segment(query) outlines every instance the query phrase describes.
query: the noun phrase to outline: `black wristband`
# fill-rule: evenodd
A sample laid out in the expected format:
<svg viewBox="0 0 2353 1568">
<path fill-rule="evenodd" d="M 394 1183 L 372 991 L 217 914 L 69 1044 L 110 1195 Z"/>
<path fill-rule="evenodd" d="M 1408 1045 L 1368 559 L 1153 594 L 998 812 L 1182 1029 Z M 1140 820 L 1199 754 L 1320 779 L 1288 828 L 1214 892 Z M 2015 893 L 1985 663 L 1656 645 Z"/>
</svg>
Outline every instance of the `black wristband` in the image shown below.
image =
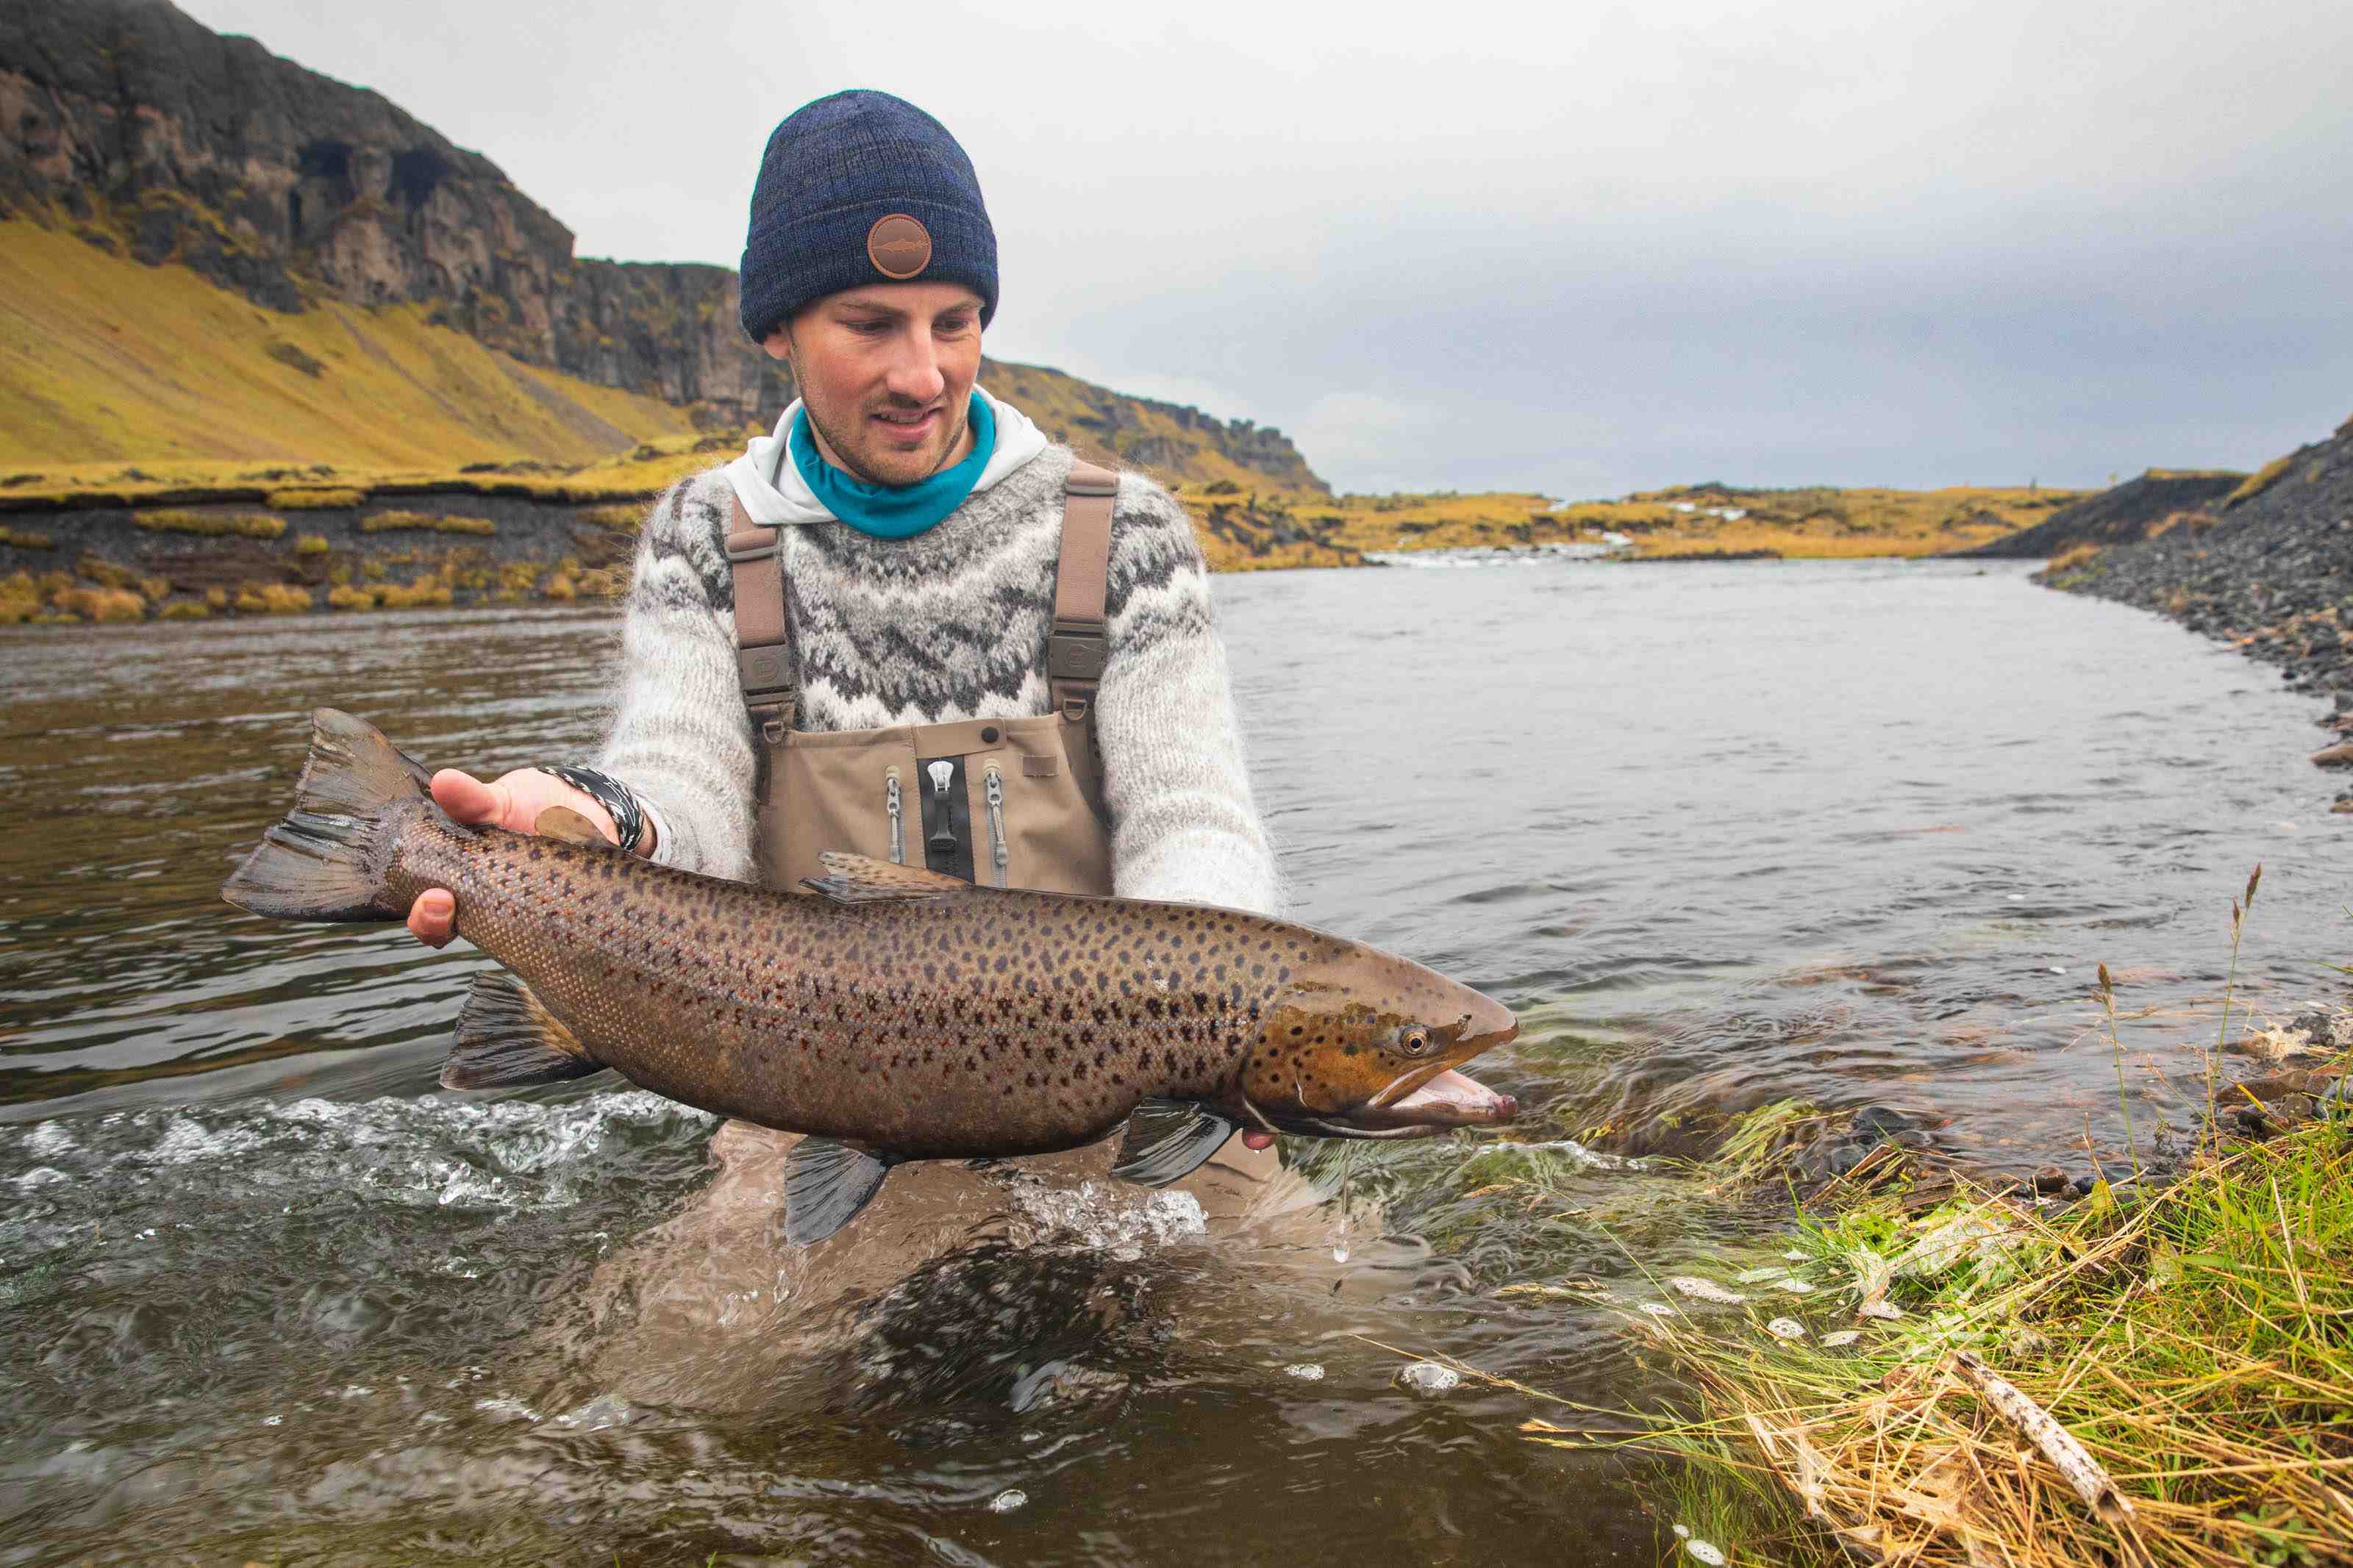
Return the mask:
<svg viewBox="0 0 2353 1568">
<path fill-rule="evenodd" d="M 617 781 L 599 771 L 565 765 L 540 764 L 536 770 L 558 779 L 593 797 L 611 814 L 618 837 L 617 846 L 624 852 L 634 853 L 645 831 L 645 816 L 634 795 Z"/>
</svg>

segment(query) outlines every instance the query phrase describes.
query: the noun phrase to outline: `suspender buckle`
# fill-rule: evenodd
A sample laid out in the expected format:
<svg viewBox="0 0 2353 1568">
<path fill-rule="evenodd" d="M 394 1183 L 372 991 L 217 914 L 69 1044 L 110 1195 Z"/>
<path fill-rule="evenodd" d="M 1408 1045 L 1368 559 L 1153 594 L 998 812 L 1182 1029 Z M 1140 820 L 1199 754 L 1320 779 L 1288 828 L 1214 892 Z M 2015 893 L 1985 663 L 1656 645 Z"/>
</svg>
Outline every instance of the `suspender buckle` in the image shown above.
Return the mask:
<svg viewBox="0 0 2353 1568">
<path fill-rule="evenodd" d="M 725 556 L 731 563 L 739 563 L 765 559 L 777 555 L 781 530 L 755 528 L 745 531 L 730 531 L 724 537 Z"/>
<path fill-rule="evenodd" d="M 781 645 L 738 647 L 739 679 L 746 702 L 753 705 L 773 704 L 790 695 L 792 689 L 788 647 Z"/>
<path fill-rule="evenodd" d="M 1100 622 L 1081 629 L 1058 621 L 1050 637 L 1047 657 L 1047 672 L 1050 680 L 1099 681 L 1102 677 L 1108 658 L 1108 637 Z"/>
</svg>

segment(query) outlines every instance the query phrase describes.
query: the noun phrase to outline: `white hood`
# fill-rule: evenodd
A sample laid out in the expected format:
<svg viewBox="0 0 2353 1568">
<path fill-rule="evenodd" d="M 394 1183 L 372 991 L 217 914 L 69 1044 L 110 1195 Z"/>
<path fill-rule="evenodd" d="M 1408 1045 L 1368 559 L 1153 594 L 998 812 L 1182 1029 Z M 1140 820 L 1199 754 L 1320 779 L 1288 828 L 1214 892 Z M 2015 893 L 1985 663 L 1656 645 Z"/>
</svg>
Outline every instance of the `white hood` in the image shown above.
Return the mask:
<svg viewBox="0 0 2353 1568">
<path fill-rule="evenodd" d="M 833 516 L 817 499 L 788 456 L 788 433 L 802 406 L 797 399 L 785 410 L 771 435 L 751 438 L 743 456 L 725 468 L 729 482 L 753 521 L 765 526 L 811 524 L 833 521 Z M 987 400 L 996 420 L 996 447 L 974 489 L 974 494 L 990 488 L 1041 453 L 1049 444 L 1043 433 L 1021 412 L 976 386 L 976 394 Z"/>
</svg>

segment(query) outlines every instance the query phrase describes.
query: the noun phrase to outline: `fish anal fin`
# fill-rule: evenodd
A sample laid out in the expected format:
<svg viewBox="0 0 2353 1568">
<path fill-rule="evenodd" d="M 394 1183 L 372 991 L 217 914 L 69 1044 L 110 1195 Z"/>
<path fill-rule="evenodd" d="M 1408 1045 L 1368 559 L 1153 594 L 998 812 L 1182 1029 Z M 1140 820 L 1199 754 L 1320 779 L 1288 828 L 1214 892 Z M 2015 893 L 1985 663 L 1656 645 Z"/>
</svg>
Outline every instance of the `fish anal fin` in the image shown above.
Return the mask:
<svg viewBox="0 0 2353 1568">
<path fill-rule="evenodd" d="M 580 813 L 562 805 L 544 807 L 535 818 L 532 831 L 535 835 L 575 845 L 617 850 L 617 847 Z"/>
<path fill-rule="evenodd" d="M 786 1238 L 793 1246 L 806 1246 L 832 1236 L 855 1217 L 878 1192 L 890 1168 L 902 1160 L 886 1152 L 869 1151 L 830 1139 L 812 1136 L 804 1137 L 787 1155 L 784 1173 Z"/>
<path fill-rule="evenodd" d="M 552 1083 L 593 1074 L 601 1068 L 575 1036 L 550 1013 L 521 980 L 502 969 L 485 973 L 475 981 L 458 1020 L 456 1043 L 439 1075 L 441 1086 L 452 1089 L 513 1088 Z"/>
<path fill-rule="evenodd" d="M 851 903 L 929 899 L 955 892 L 971 892 L 975 884 L 923 868 L 891 863 L 838 851 L 827 851 L 818 858 L 828 875 L 821 878 L 803 879 L 803 885 L 836 902 Z"/>
<path fill-rule="evenodd" d="M 1214 1155 L 1238 1129 L 1239 1123 L 1198 1103 L 1156 1098 L 1146 1099 L 1130 1118 L 1111 1174 L 1124 1180 L 1150 1187 L 1165 1186 L 1186 1176 Z"/>
</svg>

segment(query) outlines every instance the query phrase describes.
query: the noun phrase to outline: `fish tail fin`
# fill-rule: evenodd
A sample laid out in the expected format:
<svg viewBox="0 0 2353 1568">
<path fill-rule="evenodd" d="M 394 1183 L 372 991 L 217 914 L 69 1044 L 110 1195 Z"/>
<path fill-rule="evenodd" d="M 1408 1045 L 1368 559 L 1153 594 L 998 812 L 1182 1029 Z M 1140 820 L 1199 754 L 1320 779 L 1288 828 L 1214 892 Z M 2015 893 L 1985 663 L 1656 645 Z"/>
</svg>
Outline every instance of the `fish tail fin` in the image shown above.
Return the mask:
<svg viewBox="0 0 2353 1568">
<path fill-rule="evenodd" d="M 337 710 L 321 709 L 313 712 L 311 745 L 291 812 L 268 833 L 220 889 L 225 900 L 249 912 L 277 918 L 312 921 L 365 921 L 401 919 L 406 910 L 394 906 L 384 879 L 389 856 L 388 836 L 378 830 L 388 809 L 429 795 L 429 774 L 366 722 Z"/>
</svg>

